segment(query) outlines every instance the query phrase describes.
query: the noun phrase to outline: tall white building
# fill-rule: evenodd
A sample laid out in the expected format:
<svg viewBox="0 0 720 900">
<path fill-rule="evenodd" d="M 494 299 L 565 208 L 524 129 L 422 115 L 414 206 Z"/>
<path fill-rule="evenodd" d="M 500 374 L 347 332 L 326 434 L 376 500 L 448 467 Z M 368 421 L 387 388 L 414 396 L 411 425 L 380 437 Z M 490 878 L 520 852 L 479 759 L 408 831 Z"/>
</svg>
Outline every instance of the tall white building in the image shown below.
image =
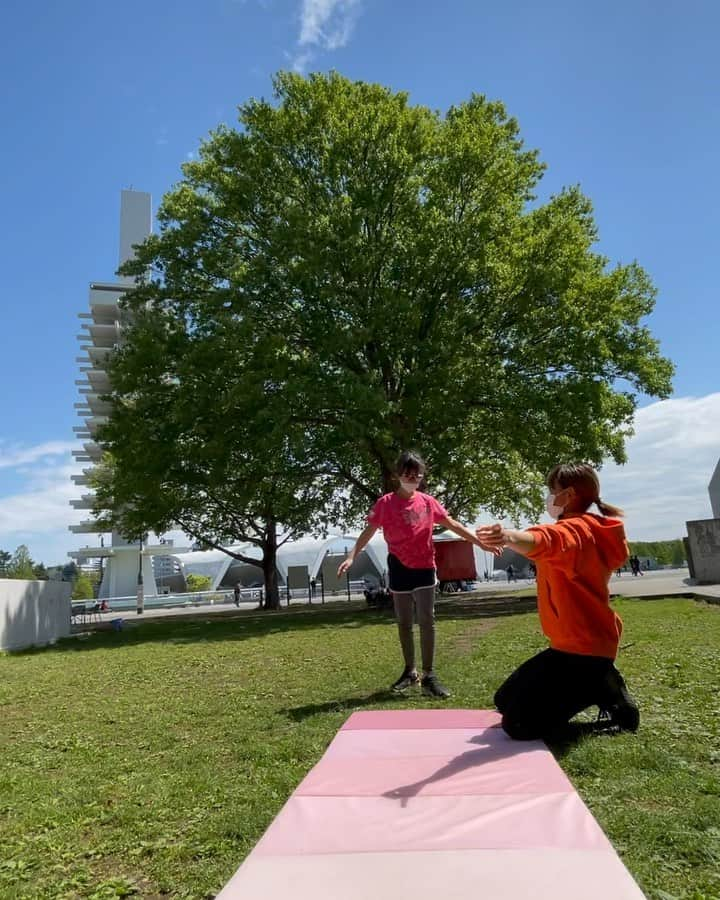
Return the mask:
<svg viewBox="0 0 720 900">
<path fill-rule="evenodd" d="M 81 474 L 73 476 L 73 480 L 80 488 L 89 486 L 93 469 L 100 459 L 102 451 L 95 441 L 97 427 L 105 421 L 109 410 L 102 397 L 110 388 L 106 367 L 108 356 L 122 341 L 122 326 L 119 299 L 134 286 L 134 278 L 119 276 L 113 282 L 91 282 L 89 289 L 89 312 L 80 313 L 81 332 L 78 336 L 82 355 L 77 358 L 82 378 L 76 381 L 82 400 L 74 404 L 83 423 L 73 429 L 83 444 L 72 453 L 78 461 L 87 464 Z M 106 560 L 100 592 L 101 597 L 131 596 L 136 593 L 141 561 L 145 594 L 157 594 L 151 557 L 156 553 L 168 554 L 168 546 L 142 547 L 139 541 L 129 541 L 114 532 L 109 546 L 103 546 L 100 539 L 95 546 L 89 544 L 69 554 L 80 563 L 91 559 L 102 558 Z M 151 194 L 124 189 L 121 193 L 119 266 L 134 257 L 133 246 L 142 243 L 152 230 Z M 70 527 L 75 534 L 99 534 L 97 521 L 90 517 Z M 79 499 L 70 502 L 77 509 L 92 510 L 94 494 L 88 489 Z"/>
</svg>

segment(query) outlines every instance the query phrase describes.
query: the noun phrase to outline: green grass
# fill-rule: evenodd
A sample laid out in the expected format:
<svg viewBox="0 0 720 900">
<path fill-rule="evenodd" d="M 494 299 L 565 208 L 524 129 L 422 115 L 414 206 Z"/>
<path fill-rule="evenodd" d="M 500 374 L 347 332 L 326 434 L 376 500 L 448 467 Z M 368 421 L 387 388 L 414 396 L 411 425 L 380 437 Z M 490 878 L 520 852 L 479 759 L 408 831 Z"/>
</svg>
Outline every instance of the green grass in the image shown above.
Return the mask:
<svg viewBox="0 0 720 900">
<path fill-rule="evenodd" d="M 383 690 L 400 669 L 396 632 L 390 618 L 356 608 L 303 614 L 151 622 L 120 633 L 100 633 L 47 650 L 0 656 L 0 898 L 211 897 L 222 887 L 353 709 L 430 704 L 420 697 L 394 699 Z M 649 898 L 703 900 L 720 897 L 720 609 L 686 600 L 626 601 L 616 603 L 627 628 L 619 664 L 643 709 L 639 735 L 592 737 L 559 753 L 563 766 Z M 491 707 L 493 690 L 517 663 L 544 646 L 535 613 L 481 618 L 469 614 L 468 604 L 448 602 L 439 605 L 439 672 L 452 690 L 454 707 Z"/>
</svg>

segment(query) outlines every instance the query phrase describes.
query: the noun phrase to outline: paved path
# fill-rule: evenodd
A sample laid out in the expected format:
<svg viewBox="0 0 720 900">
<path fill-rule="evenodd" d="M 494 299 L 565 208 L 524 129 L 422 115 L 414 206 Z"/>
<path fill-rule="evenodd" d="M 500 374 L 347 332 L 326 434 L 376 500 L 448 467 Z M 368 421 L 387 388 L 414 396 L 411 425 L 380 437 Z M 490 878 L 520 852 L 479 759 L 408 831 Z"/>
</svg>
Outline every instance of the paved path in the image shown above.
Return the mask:
<svg viewBox="0 0 720 900">
<path fill-rule="evenodd" d="M 687 569 L 663 570 L 645 572 L 642 576 L 634 576 L 628 573 L 611 579 L 610 586 L 612 593 L 630 597 L 646 597 L 667 596 L 677 594 L 683 594 L 706 597 L 710 599 L 720 598 L 720 585 L 697 585 L 691 580 Z"/>
</svg>

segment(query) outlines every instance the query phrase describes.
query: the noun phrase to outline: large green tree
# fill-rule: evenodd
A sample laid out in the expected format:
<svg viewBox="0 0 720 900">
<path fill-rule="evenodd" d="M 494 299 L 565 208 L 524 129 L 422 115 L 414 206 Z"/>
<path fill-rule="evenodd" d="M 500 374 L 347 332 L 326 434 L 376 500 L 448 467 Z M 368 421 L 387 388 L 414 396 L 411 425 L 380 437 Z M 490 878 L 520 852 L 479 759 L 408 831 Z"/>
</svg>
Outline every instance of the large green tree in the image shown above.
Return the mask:
<svg viewBox="0 0 720 900">
<path fill-rule="evenodd" d="M 637 263 L 613 266 L 593 248 L 598 238 L 589 200 L 574 186 L 540 203 L 536 195 L 543 171 L 537 152 L 524 148 L 518 126 L 501 105 L 477 94 L 443 114 L 409 103 L 407 95 L 333 74 L 304 77 L 286 73 L 276 77 L 274 102 L 253 99 L 240 108 L 240 129 L 218 128 L 201 147 L 198 159 L 183 166 L 183 180 L 165 196 L 159 212 L 160 233 L 148 239 L 124 271 L 141 279 L 126 304 L 141 325 L 128 335 L 147 372 L 147 383 L 124 381 L 121 360 L 113 383 L 126 408 L 162 421 L 174 414 L 166 403 L 144 404 L 151 395 L 197 390 L 203 401 L 221 407 L 228 435 L 239 434 L 252 456 L 257 441 L 262 451 L 282 433 L 255 411 L 234 416 L 234 406 L 263 391 L 271 415 L 280 416 L 291 437 L 291 451 L 277 454 L 291 472 L 300 460 L 312 477 L 345 485 L 345 512 L 351 515 L 392 484 L 392 461 L 402 447 L 418 447 L 429 461 L 436 490 L 456 515 L 470 514 L 480 505 L 512 515 L 537 510 L 542 472 L 558 460 L 622 461 L 638 394 L 667 397 L 673 369 L 645 324 L 656 294 L 648 276 Z M 188 341 L 197 349 L 192 375 L 177 371 Z M 168 458 L 192 456 L 189 443 L 165 447 Z M 220 371 L 232 384 L 209 397 L 206 380 L 217 386 Z"/>
</svg>

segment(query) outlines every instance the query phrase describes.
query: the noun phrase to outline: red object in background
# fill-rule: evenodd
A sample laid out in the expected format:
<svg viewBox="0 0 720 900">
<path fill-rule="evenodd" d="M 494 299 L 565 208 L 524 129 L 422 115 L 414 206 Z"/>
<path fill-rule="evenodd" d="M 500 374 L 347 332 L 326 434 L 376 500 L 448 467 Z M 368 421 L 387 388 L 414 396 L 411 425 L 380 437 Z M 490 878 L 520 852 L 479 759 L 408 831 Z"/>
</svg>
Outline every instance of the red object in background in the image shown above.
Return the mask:
<svg viewBox="0 0 720 900">
<path fill-rule="evenodd" d="M 477 579 L 477 574 L 472 544 L 464 540 L 434 541 L 438 581 L 442 582 L 463 580 L 470 581 Z"/>
</svg>

